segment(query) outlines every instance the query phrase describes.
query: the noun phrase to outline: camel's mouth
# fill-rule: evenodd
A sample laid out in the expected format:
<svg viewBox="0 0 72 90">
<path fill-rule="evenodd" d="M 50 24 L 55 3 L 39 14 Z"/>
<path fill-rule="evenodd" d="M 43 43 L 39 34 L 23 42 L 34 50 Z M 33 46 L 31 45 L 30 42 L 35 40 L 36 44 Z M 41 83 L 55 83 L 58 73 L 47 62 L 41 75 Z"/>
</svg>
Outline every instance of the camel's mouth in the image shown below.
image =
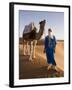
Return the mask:
<svg viewBox="0 0 72 90">
<path fill-rule="evenodd" d="M 42 20 L 44 21 L 40 21 L 39 24 L 43 24 L 41 23 L 45 24 L 46 22 L 46 20 Z"/>
</svg>

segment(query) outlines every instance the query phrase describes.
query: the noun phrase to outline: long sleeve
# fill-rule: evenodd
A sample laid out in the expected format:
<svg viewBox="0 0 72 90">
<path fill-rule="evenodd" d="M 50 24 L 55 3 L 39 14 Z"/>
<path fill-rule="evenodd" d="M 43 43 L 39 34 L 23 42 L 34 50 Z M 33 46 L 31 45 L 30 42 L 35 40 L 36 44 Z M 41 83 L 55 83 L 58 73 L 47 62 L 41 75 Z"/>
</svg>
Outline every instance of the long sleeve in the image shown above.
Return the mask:
<svg viewBox="0 0 72 90">
<path fill-rule="evenodd" d="M 54 47 L 53 45 L 54 52 L 55 54 L 55 50 L 57 42 L 55 36 L 54 37 Z"/>
<path fill-rule="evenodd" d="M 54 37 L 54 49 L 56 46 L 57 42 L 55 36 Z"/>
</svg>

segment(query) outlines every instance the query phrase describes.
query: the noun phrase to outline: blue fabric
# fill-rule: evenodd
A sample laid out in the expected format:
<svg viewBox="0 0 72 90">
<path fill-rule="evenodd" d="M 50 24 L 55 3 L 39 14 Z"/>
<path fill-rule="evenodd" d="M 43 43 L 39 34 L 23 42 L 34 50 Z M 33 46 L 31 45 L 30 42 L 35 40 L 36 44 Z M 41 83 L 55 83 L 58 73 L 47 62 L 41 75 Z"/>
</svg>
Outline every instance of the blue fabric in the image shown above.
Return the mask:
<svg viewBox="0 0 72 90">
<path fill-rule="evenodd" d="M 49 64 L 56 65 L 55 58 L 54 60 L 54 55 L 56 44 L 56 40 L 54 35 L 52 40 L 52 38 L 50 38 L 50 43 L 49 40 L 49 36 L 46 36 L 45 39 L 45 48 L 47 60 L 48 65 Z"/>
</svg>

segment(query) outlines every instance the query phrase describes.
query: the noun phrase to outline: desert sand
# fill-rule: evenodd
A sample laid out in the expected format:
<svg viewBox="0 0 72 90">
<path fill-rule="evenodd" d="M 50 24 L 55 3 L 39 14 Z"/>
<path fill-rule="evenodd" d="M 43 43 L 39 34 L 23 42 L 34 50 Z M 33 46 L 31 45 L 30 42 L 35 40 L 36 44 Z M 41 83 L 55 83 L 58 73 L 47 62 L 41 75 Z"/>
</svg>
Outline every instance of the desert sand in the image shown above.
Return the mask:
<svg viewBox="0 0 72 90">
<path fill-rule="evenodd" d="M 44 45 L 42 44 L 36 46 L 35 51 L 36 49 L 35 54 L 35 59 L 34 57 L 33 62 L 31 61 L 29 61 L 29 55 L 23 55 L 23 45 L 22 44 L 18 45 L 20 46 L 19 49 L 19 79 L 25 79 L 36 78 L 40 78 L 55 77 L 63 77 L 64 75 L 64 41 L 58 41 L 57 43 L 55 56 L 55 60 L 57 64 L 57 66 L 60 72 L 56 72 L 55 70 L 49 70 L 48 72 L 47 67 L 46 55 L 43 51 L 44 49 Z"/>
</svg>

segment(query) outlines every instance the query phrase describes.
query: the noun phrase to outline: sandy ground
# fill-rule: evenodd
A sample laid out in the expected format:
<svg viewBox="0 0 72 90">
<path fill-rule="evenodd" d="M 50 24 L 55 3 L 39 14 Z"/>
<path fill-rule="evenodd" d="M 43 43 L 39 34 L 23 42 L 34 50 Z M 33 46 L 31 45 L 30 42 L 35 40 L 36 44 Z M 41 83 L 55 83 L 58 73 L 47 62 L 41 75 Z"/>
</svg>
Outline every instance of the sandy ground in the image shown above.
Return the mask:
<svg viewBox="0 0 72 90">
<path fill-rule="evenodd" d="M 23 55 L 23 49 L 22 45 L 20 45 L 20 49 L 18 50 L 20 50 L 19 61 L 19 78 L 21 79 L 36 78 L 52 77 L 59 77 L 63 76 L 64 71 L 63 73 L 64 69 L 64 43 L 62 42 L 58 42 L 57 46 L 56 47 L 55 59 L 57 64 L 57 68 L 58 67 L 60 72 L 56 72 L 55 70 L 49 70 L 48 72 L 47 67 L 46 55 L 43 51 L 44 49 L 44 45 L 37 45 L 35 51 L 36 49 L 35 54 L 36 57 L 33 59 L 33 62 L 29 61 L 29 56 L 27 55 Z"/>
</svg>

